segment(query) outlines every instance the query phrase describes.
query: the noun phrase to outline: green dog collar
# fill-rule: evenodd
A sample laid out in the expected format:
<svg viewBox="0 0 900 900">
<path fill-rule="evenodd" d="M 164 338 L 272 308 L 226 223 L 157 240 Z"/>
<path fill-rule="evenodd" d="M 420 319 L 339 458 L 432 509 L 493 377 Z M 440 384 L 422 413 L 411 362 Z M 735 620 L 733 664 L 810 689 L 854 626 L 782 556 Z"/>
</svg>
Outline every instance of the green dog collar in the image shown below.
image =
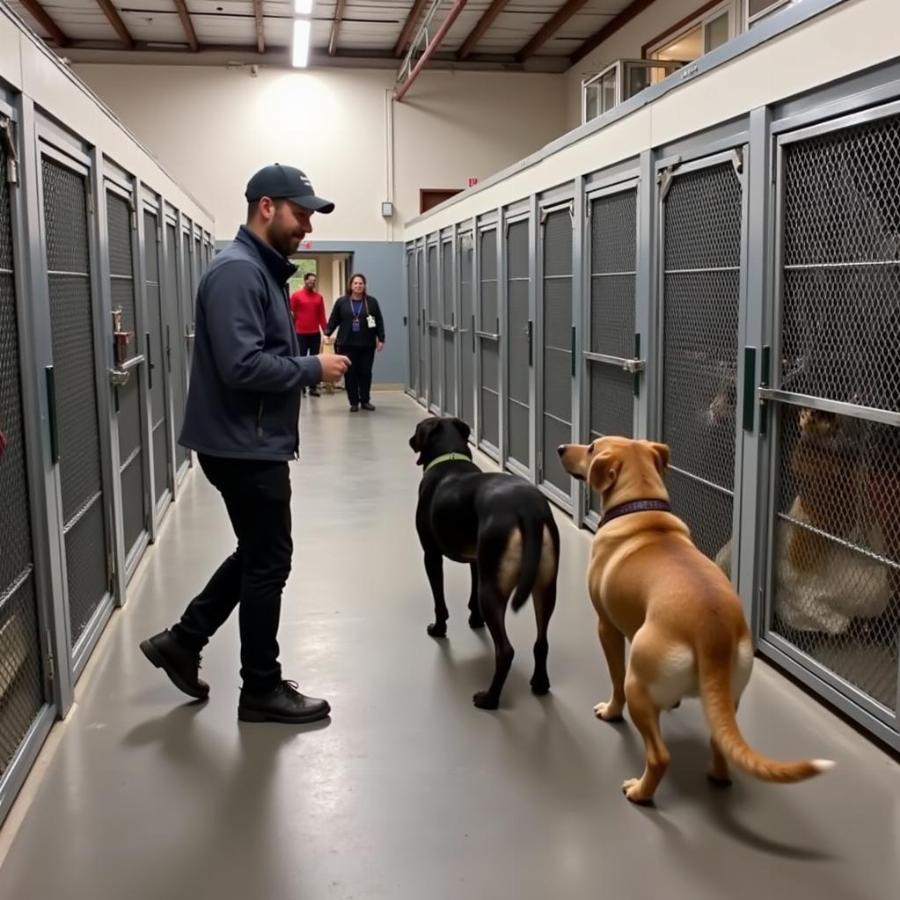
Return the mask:
<svg viewBox="0 0 900 900">
<path fill-rule="evenodd" d="M 425 468 L 423 474 L 439 464 L 452 461 L 472 461 L 470 457 L 466 455 L 452 452 L 438 457 L 431 461 Z"/>
</svg>

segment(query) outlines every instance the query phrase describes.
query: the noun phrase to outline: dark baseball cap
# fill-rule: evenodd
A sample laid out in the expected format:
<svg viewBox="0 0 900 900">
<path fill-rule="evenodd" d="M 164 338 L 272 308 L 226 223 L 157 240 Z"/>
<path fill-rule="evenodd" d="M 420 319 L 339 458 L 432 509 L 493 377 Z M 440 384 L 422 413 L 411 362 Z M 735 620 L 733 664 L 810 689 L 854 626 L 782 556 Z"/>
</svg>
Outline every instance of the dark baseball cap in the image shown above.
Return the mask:
<svg viewBox="0 0 900 900">
<path fill-rule="evenodd" d="M 253 202 L 265 197 L 273 199 L 286 199 L 304 208 L 325 214 L 331 213 L 334 209 L 334 203 L 316 195 L 310 181 L 304 173 L 297 168 L 275 164 L 264 167 L 251 177 L 244 194 L 248 202 Z"/>
</svg>

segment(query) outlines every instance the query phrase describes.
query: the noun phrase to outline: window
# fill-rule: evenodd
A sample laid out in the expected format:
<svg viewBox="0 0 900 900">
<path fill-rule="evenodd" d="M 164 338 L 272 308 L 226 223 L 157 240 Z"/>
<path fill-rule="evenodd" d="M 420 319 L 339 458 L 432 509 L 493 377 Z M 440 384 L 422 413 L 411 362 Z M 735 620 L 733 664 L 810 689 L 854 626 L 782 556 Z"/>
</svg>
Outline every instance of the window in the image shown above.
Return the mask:
<svg viewBox="0 0 900 900">
<path fill-rule="evenodd" d="M 739 31 L 736 4 L 731 0 L 719 4 L 678 25 L 652 42 L 644 48 L 646 58 L 658 60 L 677 60 L 684 63 L 692 61 L 724 44 Z M 765 0 L 746 0 L 753 5 L 765 2 Z M 769 0 L 769 2 L 781 2 L 781 0 Z"/>
<path fill-rule="evenodd" d="M 587 122 L 607 112 L 651 85 L 659 82 L 683 65 L 681 61 L 655 60 L 619 60 L 596 75 L 582 81 L 583 115 L 582 121 Z"/>
<path fill-rule="evenodd" d="M 745 21 L 751 26 L 775 10 L 791 5 L 798 0 L 745 0 L 746 4 L 746 8 Z"/>
</svg>

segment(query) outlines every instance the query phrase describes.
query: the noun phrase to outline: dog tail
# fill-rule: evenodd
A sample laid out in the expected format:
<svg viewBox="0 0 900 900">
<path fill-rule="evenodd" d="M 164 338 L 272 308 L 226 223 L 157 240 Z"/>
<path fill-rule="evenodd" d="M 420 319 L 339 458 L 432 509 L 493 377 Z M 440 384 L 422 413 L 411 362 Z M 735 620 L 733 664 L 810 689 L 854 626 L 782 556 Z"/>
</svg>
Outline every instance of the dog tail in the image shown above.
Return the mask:
<svg viewBox="0 0 900 900">
<path fill-rule="evenodd" d="M 549 523 L 544 521 L 543 517 L 536 516 L 525 521 L 519 520 L 519 528 L 522 533 L 522 567 L 519 571 L 519 579 L 512 601 L 513 612 L 517 612 L 527 603 L 538 577 L 544 548 L 544 528 L 549 529 L 551 538 L 554 542 L 556 556 L 559 560 L 559 538 L 554 536 L 556 523 L 551 518 Z"/>
<path fill-rule="evenodd" d="M 741 734 L 736 719 L 731 687 L 731 658 L 710 658 L 699 655 L 699 681 L 701 698 L 713 738 L 725 757 L 738 768 L 757 779 L 768 782 L 789 783 L 799 782 L 833 769 L 835 763 L 829 760 L 817 759 L 788 762 L 782 762 L 767 758 L 752 749 Z"/>
</svg>

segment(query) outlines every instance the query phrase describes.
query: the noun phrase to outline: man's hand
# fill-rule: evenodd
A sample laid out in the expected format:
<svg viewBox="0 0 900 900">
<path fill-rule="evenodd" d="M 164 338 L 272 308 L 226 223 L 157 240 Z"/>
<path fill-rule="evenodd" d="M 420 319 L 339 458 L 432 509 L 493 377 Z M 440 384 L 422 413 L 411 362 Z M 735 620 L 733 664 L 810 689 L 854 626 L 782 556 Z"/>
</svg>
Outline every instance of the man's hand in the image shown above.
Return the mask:
<svg viewBox="0 0 900 900">
<path fill-rule="evenodd" d="M 346 372 L 350 366 L 350 361 L 348 357 L 335 354 L 324 354 L 317 357 L 320 363 L 322 370 L 322 381 L 326 383 L 336 383 Z"/>
<path fill-rule="evenodd" d="M 376 348 L 378 352 L 382 351 L 384 347 L 384 342 L 377 340 L 376 343 Z"/>
</svg>

